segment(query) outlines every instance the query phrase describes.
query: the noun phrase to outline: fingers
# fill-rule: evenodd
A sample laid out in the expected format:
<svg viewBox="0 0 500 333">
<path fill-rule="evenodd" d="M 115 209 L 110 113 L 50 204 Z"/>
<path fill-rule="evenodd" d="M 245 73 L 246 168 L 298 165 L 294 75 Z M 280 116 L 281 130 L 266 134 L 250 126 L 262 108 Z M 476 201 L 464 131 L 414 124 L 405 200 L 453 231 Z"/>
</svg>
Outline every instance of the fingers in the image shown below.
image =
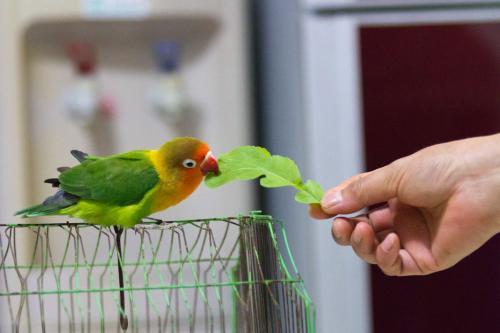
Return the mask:
<svg viewBox="0 0 500 333">
<path fill-rule="evenodd" d="M 351 213 L 368 206 L 387 201 L 392 198 L 397 196 L 398 188 L 403 168 L 400 167 L 400 161 L 386 166 L 371 172 L 352 177 L 340 185 L 327 191 L 321 203 L 322 208 L 325 213 L 333 215 Z"/>
<path fill-rule="evenodd" d="M 312 218 L 321 220 L 322 219 L 327 219 L 332 217 L 336 215 L 334 214 L 329 214 L 325 212 L 322 208 L 321 204 L 310 204 L 309 207 L 309 214 Z M 340 190 L 345 187 L 357 177 L 358 177 L 365 174 L 359 174 L 361 175 L 354 176 L 346 180 L 337 186 L 336 189 Z"/>
<path fill-rule="evenodd" d="M 379 244 L 373 222 L 366 216 L 357 218 L 344 218 L 340 217 L 334 220 L 332 227 L 332 234 L 335 241 L 340 245 L 350 245 L 359 257 L 369 263 L 375 263 L 375 248 Z"/>
<path fill-rule="evenodd" d="M 341 245 L 351 245 L 351 235 L 355 228 L 360 222 L 364 222 L 372 228 L 376 237 L 377 241 L 383 239 L 388 232 L 392 231 L 393 227 L 394 214 L 391 211 L 389 207 L 384 207 L 375 210 L 366 215 L 355 217 L 357 218 L 337 217 L 332 224 L 332 234 L 335 241 Z"/>
<path fill-rule="evenodd" d="M 394 230 L 397 234 L 405 250 L 402 254 L 403 264 L 405 270 L 409 269 L 413 274 L 428 274 L 439 269 L 431 249 L 432 241 L 427 221 L 422 212 L 417 208 L 406 205 L 396 201 L 391 203 L 391 207 L 394 211 Z"/>
<path fill-rule="evenodd" d="M 401 274 L 401 259 L 399 255 L 400 248 L 400 244 L 399 237 L 395 233 L 391 233 L 387 235 L 387 236 L 377 248 L 376 251 L 376 261 L 378 265 L 381 269 L 386 275 L 396 276 Z"/>
<path fill-rule="evenodd" d="M 384 231 L 388 230 L 392 230 L 394 223 L 394 214 L 388 206 L 384 206 L 386 207 L 379 208 L 372 211 L 368 215 L 370 220 L 373 224 L 375 231 L 377 235 L 381 235 Z M 386 237 L 384 236 L 382 239 Z"/>
<path fill-rule="evenodd" d="M 338 218 L 333 221 L 332 226 L 332 235 L 335 241 L 340 245 L 351 245 L 351 236 L 355 226 L 355 221 L 344 218 Z"/>
<path fill-rule="evenodd" d="M 354 229 L 351 236 L 351 245 L 356 254 L 362 259 L 367 262 L 372 264 L 376 263 L 375 252 L 376 246 L 378 245 L 378 241 L 376 240 L 375 233 L 372 227 L 368 223 L 364 222 L 359 222 Z"/>
<path fill-rule="evenodd" d="M 400 276 L 423 275 L 428 273 L 422 271 L 417 263 L 410 253 L 405 249 L 401 249 L 400 240 L 398 236 L 394 233 L 390 233 L 376 249 L 376 263 L 385 274 L 391 276 Z"/>
<path fill-rule="evenodd" d="M 434 267 L 428 265 L 429 260 L 427 256 L 422 254 L 428 254 L 428 251 L 423 244 L 417 247 L 412 240 L 407 237 L 403 231 L 401 237 L 394 232 L 396 225 L 394 219 L 397 214 L 394 214 L 389 207 L 376 210 L 365 216 L 353 218 L 340 217 L 335 219 L 332 225 L 332 233 L 333 237 L 338 244 L 352 247 L 354 251 L 360 258 L 368 263 L 377 264 L 385 274 L 392 276 L 419 275 L 428 274 L 435 271 Z M 403 238 L 407 240 L 403 249 L 401 243 Z M 417 223 L 415 220 L 410 223 Z"/>
<path fill-rule="evenodd" d="M 357 219 L 338 218 L 333 222 L 332 229 L 332 233 L 336 242 L 341 245 L 351 245 L 354 251 L 360 258 L 368 263 L 377 264 L 383 271 L 386 275 L 400 275 L 402 272 L 402 261 L 399 255 L 400 248 L 399 237 L 394 233 L 390 233 L 380 244 L 375 236 L 375 231 L 372 226 L 368 222 Z"/>
<path fill-rule="evenodd" d="M 333 215 L 328 214 L 324 212 L 319 204 L 310 204 L 309 207 L 309 216 L 315 219 L 327 219 L 333 217 Z"/>
</svg>

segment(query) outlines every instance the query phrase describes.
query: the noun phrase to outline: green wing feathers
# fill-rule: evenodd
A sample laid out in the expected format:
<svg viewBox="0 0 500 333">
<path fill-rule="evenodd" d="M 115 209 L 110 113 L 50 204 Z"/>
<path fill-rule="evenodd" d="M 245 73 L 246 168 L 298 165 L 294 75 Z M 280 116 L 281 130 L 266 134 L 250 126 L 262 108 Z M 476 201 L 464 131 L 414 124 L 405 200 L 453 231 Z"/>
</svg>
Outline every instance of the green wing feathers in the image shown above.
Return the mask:
<svg viewBox="0 0 500 333">
<path fill-rule="evenodd" d="M 66 192 L 79 197 L 83 199 L 92 200 L 113 205 L 124 206 L 139 202 L 144 196 L 149 191 L 160 181 L 157 173 L 149 159 L 146 155 L 146 151 L 134 151 L 132 152 L 101 158 L 86 159 L 81 164 L 63 172 L 59 178 L 61 188 Z"/>
<path fill-rule="evenodd" d="M 147 155 L 148 151 L 136 151 L 104 157 L 91 156 L 75 150 L 70 152 L 81 164 L 71 168 L 64 167 L 58 169 L 61 173 L 59 177 L 46 180 L 46 182 L 60 188 L 55 194 L 47 198 L 42 204 L 33 206 L 19 211 L 14 214 L 26 217 L 53 215 L 58 214 L 60 210 L 76 204 L 80 199 L 91 200 L 104 204 L 120 206 L 126 206 L 140 202 L 148 192 L 158 184 L 159 176 Z"/>
</svg>

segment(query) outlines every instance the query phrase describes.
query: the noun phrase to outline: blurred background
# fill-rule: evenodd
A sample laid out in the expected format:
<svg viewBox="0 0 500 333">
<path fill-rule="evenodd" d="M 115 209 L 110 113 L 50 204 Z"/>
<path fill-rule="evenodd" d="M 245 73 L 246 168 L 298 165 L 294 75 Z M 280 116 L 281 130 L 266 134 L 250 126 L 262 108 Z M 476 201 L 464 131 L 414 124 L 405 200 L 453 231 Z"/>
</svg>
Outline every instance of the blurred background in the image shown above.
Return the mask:
<svg viewBox="0 0 500 333">
<path fill-rule="evenodd" d="M 449 140 L 500 132 L 500 1 L 430 0 L 72 0 L 3 0 L 0 4 L 0 210 L 1 223 L 20 223 L 12 214 L 20 208 L 40 201 L 52 191 L 42 180 L 54 176 L 58 166 L 75 164 L 68 151 L 75 148 L 102 155 L 135 149 L 156 148 L 171 137 L 188 134 L 208 141 L 217 155 L 242 144 L 259 144 L 297 161 L 305 176 L 329 187 L 357 172 L 374 169 L 426 146 Z M 235 183 L 213 191 L 202 187 L 187 201 L 159 216 L 167 219 L 228 216 L 260 208 L 284 222 L 297 263 L 317 309 L 317 332 L 500 332 L 500 273 L 498 236 L 450 270 L 425 277 L 392 278 L 360 262 L 350 249 L 337 247 L 330 238 L 330 222 L 310 222 L 305 207 L 295 203 L 287 190 L 259 190 L 247 183 Z"/>
</svg>

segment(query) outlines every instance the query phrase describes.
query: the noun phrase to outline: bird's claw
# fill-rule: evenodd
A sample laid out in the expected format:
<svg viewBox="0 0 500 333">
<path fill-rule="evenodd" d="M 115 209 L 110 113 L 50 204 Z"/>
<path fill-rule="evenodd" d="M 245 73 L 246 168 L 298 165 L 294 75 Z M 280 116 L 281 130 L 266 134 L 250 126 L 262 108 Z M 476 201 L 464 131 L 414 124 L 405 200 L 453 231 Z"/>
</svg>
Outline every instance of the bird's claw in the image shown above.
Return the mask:
<svg viewBox="0 0 500 333">
<path fill-rule="evenodd" d="M 161 223 L 148 223 L 138 224 L 133 227 L 136 233 L 142 231 L 146 230 L 159 229 L 171 229 L 175 228 L 179 224 L 172 222 L 165 223 L 165 221 L 161 221 Z"/>
<path fill-rule="evenodd" d="M 157 218 L 149 217 L 150 216 L 146 217 L 143 219 L 147 219 L 151 221 L 157 223 L 155 224 L 160 224 L 166 222 L 162 220 Z M 143 223 L 147 221 L 142 220 Z"/>
</svg>

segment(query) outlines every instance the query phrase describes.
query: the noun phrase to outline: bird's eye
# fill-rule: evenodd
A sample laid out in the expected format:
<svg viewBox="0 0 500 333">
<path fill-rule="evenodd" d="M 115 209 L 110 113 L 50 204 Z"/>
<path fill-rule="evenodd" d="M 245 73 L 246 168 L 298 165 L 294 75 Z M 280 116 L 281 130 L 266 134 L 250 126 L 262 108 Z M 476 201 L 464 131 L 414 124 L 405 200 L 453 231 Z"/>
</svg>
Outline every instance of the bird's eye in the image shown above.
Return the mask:
<svg viewBox="0 0 500 333">
<path fill-rule="evenodd" d="M 196 166 L 196 162 L 194 160 L 190 159 L 187 159 L 183 161 L 183 166 L 186 168 L 194 168 Z"/>
</svg>

